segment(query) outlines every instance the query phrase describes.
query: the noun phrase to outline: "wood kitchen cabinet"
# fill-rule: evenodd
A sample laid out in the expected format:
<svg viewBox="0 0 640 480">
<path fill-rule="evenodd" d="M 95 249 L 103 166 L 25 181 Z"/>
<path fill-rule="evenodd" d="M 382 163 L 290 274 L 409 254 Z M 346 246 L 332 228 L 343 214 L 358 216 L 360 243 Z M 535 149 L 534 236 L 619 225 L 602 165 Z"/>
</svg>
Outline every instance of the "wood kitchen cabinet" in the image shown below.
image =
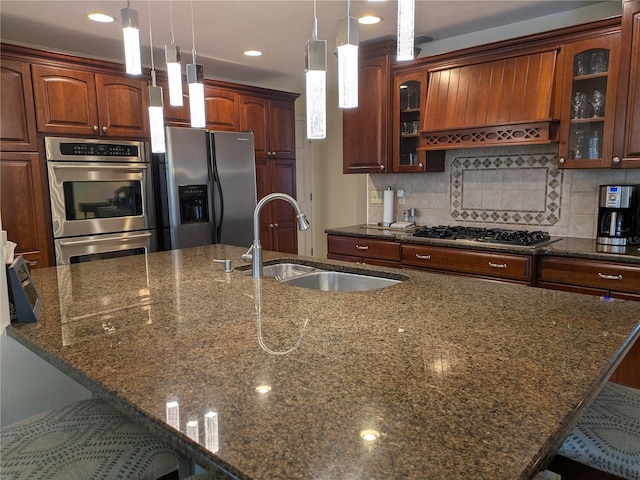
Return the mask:
<svg viewBox="0 0 640 480">
<path fill-rule="evenodd" d="M 149 132 L 147 111 L 148 105 L 147 80 L 112 74 L 93 73 L 88 71 L 34 64 L 32 68 L 33 91 L 35 99 L 37 128 L 39 132 L 50 134 L 81 135 L 90 137 L 148 138 Z"/>
<path fill-rule="evenodd" d="M 254 142 L 256 169 L 257 195 L 258 200 L 271 193 L 278 192 L 285 193 L 296 198 L 295 131 L 295 114 L 293 102 L 294 96 L 289 100 L 284 100 L 245 95 L 239 95 L 240 111 L 240 130 L 254 132 Z M 261 243 L 264 249 L 288 253 L 297 253 L 297 224 L 293 207 L 283 200 L 276 200 L 271 202 L 262 209 L 260 217 L 261 235 Z"/>
<path fill-rule="evenodd" d="M 621 168 L 640 168 L 640 0 L 624 0 L 622 10 L 622 26 L 620 48 L 620 65 L 618 71 L 618 85 L 614 139 L 613 166 Z"/>
<path fill-rule="evenodd" d="M 419 131 L 426 92 L 426 71 L 397 74 L 393 75 L 393 113 L 392 136 L 392 172 L 444 172 L 444 151 L 422 151 L 418 150 L 420 139 Z"/>
<path fill-rule="evenodd" d="M 395 41 L 388 41 L 360 47 L 358 87 L 358 108 L 343 109 L 343 173 L 379 173 L 390 172 L 391 134 L 391 89 L 390 85 L 391 73 L 391 57 L 395 52 Z"/>
<path fill-rule="evenodd" d="M 494 252 L 484 252 L 472 250 L 423 245 L 403 244 L 401 262 L 403 266 L 444 273 L 449 273 L 467 275 L 478 277 L 531 285 L 533 278 L 533 270 L 534 266 L 533 257 L 529 255 L 510 254 Z"/>
<path fill-rule="evenodd" d="M 2 58 L 0 64 L 1 74 L 0 83 L 1 87 L 0 94 L 0 150 L 5 151 L 26 151 L 37 152 L 37 136 L 30 67 L 30 63 Z"/>
<path fill-rule="evenodd" d="M 206 129 L 213 130 L 236 131 L 240 130 L 239 101 L 239 94 L 233 91 L 216 87 L 216 86 L 207 85 L 205 79 L 205 86 L 204 90 L 205 100 Z M 168 84 L 166 81 L 158 82 L 163 89 L 164 115 L 165 125 L 184 127 L 190 127 L 191 122 L 190 115 L 189 97 L 187 84 L 183 84 L 183 106 L 171 106 L 169 98 Z"/>
<path fill-rule="evenodd" d="M 50 232 L 49 207 L 45 178 L 46 173 L 41 166 L 40 158 L 37 152 L 3 152 L 0 161 L 0 204 L 3 226 L 9 240 L 17 243 L 16 254 L 21 254 L 29 264 L 30 268 L 35 268 L 53 265 L 52 250 L 53 243 Z"/>
<path fill-rule="evenodd" d="M 612 32 L 589 39 L 567 44 L 563 48 L 563 58 L 564 70 L 562 80 L 562 98 L 559 152 L 559 163 L 562 168 L 604 168 L 614 164 L 613 151 L 614 116 L 618 75 L 620 32 Z"/>
<path fill-rule="evenodd" d="M 328 251 L 327 258 L 331 259 L 389 267 L 400 268 L 400 244 L 392 241 L 360 237 L 355 237 L 335 235 L 328 235 Z"/>
</svg>

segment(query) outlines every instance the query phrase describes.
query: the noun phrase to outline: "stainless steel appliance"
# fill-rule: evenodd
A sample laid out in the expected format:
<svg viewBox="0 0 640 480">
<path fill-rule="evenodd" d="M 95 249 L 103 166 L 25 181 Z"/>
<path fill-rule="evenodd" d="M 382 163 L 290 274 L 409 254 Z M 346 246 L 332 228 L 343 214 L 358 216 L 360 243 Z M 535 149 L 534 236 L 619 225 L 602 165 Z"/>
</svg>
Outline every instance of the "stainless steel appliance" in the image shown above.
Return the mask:
<svg viewBox="0 0 640 480">
<path fill-rule="evenodd" d="M 49 184 L 55 253 L 57 265 L 149 252 L 155 249 L 153 208 L 152 179 L 147 145 L 143 142 L 46 137 L 45 146 Z"/>
<path fill-rule="evenodd" d="M 247 247 L 253 243 L 253 213 L 256 206 L 256 179 L 253 134 L 249 132 L 229 132 L 173 127 L 168 127 L 166 131 L 167 153 L 153 158 L 157 168 L 157 215 L 160 234 L 159 245 L 160 250 L 177 249 L 219 243 Z"/>
<path fill-rule="evenodd" d="M 598 230 L 596 243 L 603 245 L 618 246 L 625 246 L 630 243 L 637 243 L 640 232 L 640 185 L 600 185 L 599 191 Z"/>
</svg>

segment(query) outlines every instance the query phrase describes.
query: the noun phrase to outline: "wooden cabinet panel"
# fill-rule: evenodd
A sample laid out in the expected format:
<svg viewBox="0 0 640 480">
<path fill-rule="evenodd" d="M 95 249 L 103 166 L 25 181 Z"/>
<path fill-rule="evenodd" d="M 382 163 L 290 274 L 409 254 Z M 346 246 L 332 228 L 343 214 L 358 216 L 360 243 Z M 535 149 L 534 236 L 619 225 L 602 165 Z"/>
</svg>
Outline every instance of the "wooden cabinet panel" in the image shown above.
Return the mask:
<svg viewBox="0 0 640 480">
<path fill-rule="evenodd" d="M 148 103 L 147 82 L 143 80 L 130 78 L 121 76 L 96 74 L 96 92 L 98 105 L 100 136 L 136 138 L 149 136 L 148 117 Z"/>
<path fill-rule="evenodd" d="M 637 266 L 592 260 L 588 260 L 548 256 L 542 256 L 539 260 L 538 278 L 539 282 L 547 282 L 556 284 L 600 289 L 604 292 L 614 291 L 635 294 L 640 294 L 640 270 Z"/>
<path fill-rule="evenodd" d="M 269 106 L 269 140 L 271 156 L 279 158 L 295 158 L 296 153 L 295 140 L 295 117 L 294 106 L 292 102 L 288 102 L 271 100 Z"/>
<path fill-rule="evenodd" d="M 400 261 L 400 244 L 395 242 L 359 237 L 355 237 L 328 235 L 328 253 L 339 255 L 371 259 L 376 258 L 391 261 Z"/>
<path fill-rule="evenodd" d="M 7 232 L 7 239 L 17 244 L 16 253 L 29 253 L 29 260 L 35 260 L 39 266 L 48 266 L 53 264 L 50 245 L 54 242 L 49 238 L 50 224 L 47 213 L 49 209 L 46 190 L 38 153 L 4 152 L 0 161 L 0 205 L 3 222 L 3 227 Z"/>
<path fill-rule="evenodd" d="M 623 2 L 620 59 L 618 86 L 618 96 L 616 108 L 614 147 L 614 166 L 625 168 L 640 168 L 640 0 L 627 0 Z M 616 157 L 621 161 L 615 162 Z"/>
<path fill-rule="evenodd" d="M 235 131 L 239 130 L 239 110 L 238 101 L 239 97 L 237 93 L 209 86 L 205 86 L 205 105 L 206 127 L 211 130 L 222 130 Z"/>
<path fill-rule="evenodd" d="M 376 173 L 391 171 L 390 144 L 391 134 L 389 117 L 391 113 L 390 70 L 390 52 L 375 53 L 371 56 L 367 56 L 366 48 L 362 47 L 359 65 L 358 90 L 358 107 L 343 110 L 343 173 Z"/>
<path fill-rule="evenodd" d="M 251 131 L 254 135 L 254 149 L 256 157 L 267 158 L 270 149 L 269 142 L 269 108 L 268 99 L 242 95 L 240 97 L 240 129 L 243 131 Z"/>
<path fill-rule="evenodd" d="M 37 151 L 37 135 L 31 77 L 30 65 L 24 62 L 2 59 L 0 65 L 1 70 L 0 87 L 0 150 L 5 151 Z"/>
<path fill-rule="evenodd" d="M 442 247 L 435 247 L 428 245 L 410 245 L 402 244 L 402 264 L 436 270 L 465 273 L 485 277 L 494 277 L 507 280 L 530 283 L 532 279 L 532 267 L 533 261 L 531 256 L 510 254 L 493 253 Z"/>
<path fill-rule="evenodd" d="M 146 81 L 117 75 L 97 74 L 77 70 L 39 65 L 33 65 L 32 73 L 38 131 L 45 133 L 112 137 L 139 138 L 148 137 L 149 133 L 147 109 L 148 105 L 147 85 Z"/>
<path fill-rule="evenodd" d="M 97 112 L 95 74 L 87 72 L 33 64 L 32 69 L 36 116 L 38 131 L 46 133 L 65 134 L 79 134 L 89 136 L 96 135 L 98 128 L 98 116 Z"/>
<path fill-rule="evenodd" d="M 170 126 L 190 127 L 190 112 L 188 90 L 187 85 L 183 84 L 183 106 L 172 106 L 170 103 L 168 86 L 168 82 L 162 82 L 163 94 L 164 117 L 165 125 Z"/>
<path fill-rule="evenodd" d="M 614 373 L 613 381 L 620 384 L 635 388 L 640 389 L 640 339 L 638 339 L 625 356 Z"/>
</svg>

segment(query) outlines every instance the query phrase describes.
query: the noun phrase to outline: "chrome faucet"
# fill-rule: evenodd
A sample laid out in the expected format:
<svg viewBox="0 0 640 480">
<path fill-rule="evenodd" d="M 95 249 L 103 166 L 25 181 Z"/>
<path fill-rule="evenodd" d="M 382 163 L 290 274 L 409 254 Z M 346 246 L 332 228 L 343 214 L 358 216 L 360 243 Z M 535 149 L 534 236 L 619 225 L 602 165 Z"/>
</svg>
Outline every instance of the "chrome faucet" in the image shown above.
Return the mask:
<svg viewBox="0 0 640 480">
<path fill-rule="evenodd" d="M 296 218 L 298 222 L 298 228 L 302 231 L 308 229 L 310 226 L 304 213 L 302 213 L 299 205 L 295 199 L 289 195 L 284 193 L 272 193 L 262 198 L 257 204 L 254 211 L 253 221 L 254 231 L 254 240 L 252 245 L 246 253 L 242 255 L 243 261 L 252 262 L 252 278 L 263 278 L 262 251 L 260 240 L 260 234 L 259 215 L 263 207 L 272 200 L 284 200 L 291 204 L 296 211 Z"/>
</svg>

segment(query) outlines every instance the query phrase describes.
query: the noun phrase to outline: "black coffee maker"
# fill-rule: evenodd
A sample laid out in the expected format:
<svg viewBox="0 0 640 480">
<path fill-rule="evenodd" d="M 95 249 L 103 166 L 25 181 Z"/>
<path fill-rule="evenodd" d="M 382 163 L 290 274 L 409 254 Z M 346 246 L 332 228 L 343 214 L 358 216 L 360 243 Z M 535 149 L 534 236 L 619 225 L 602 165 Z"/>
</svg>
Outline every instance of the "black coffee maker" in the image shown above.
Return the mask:
<svg viewBox="0 0 640 480">
<path fill-rule="evenodd" d="M 640 239 L 640 200 L 640 185 L 601 185 L 599 189 L 598 231 L 596 239 L 596 244 L 615 246 L 625 246 L 629 244 L 636 244 Z"/>
</svg>

